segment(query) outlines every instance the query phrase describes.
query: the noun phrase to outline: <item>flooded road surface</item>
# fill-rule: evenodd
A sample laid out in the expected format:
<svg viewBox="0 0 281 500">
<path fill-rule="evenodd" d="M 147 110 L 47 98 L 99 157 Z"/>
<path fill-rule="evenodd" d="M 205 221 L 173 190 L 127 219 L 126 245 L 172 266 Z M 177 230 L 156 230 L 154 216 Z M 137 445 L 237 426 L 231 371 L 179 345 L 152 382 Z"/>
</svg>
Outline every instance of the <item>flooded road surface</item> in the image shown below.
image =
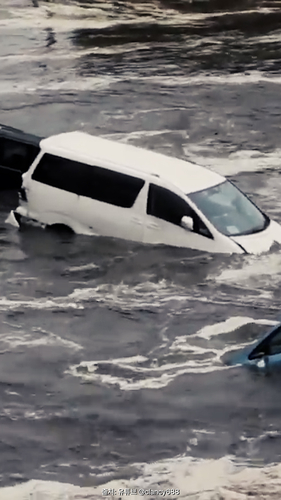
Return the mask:
<svg viewBox="0 0 281 500">
<path fill-rule="evenodd" d="M 228 367 L 223 361 L 230 352 L 258 338 L 280 314 L 281 253 L 278 247 L 261 256 L 218 256 L 181 249 L 145 246 L 111 239 L 53 235 L 34 228 L 19 232 L 4 222 L 10 210 L 18 204 L 16 193 L 2 193 L 0 200 L 0 394 L 0 500 L 53 500 L 134 497 L 157 498 L 155 491 L 171 489 L 168 497 L 199 500 L 262 498 L 279 499 L 281 482 L 281 422 L 280 377 L 253 374 L 240 366 Z M 77 129 L 195 161 L 231 178 L 271 216 L 281 223 L 280 130 L 281 101 L 280 96 L 281 14 L 280 1 L 228 2 L 214 1 L 108 1 L 68 2 L 32 0 L 2 0 L 0 10 L 1 122 L 43 136 Z"/>
</svg>

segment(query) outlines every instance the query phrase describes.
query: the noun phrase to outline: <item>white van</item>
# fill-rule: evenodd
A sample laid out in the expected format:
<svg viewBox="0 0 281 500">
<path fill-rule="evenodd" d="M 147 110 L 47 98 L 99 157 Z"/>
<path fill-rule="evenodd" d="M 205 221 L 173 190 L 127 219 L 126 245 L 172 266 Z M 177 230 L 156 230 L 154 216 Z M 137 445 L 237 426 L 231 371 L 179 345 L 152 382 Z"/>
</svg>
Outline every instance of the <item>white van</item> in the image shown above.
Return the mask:
<svg viewBox="0 0 281 500">
<path fill-rule="evenodd" d="M 281 243 L 281 227 L 260 210 L 235 186 L 223 177 L 207 169 L 188 162 L 124 144 L 111 141 L 79 132 L 71 132 L 50 137 L 40 142 L 40 152 L 23 177 L 20 206 L 15 210 L 13 221 L 20 225 L 24 220 L 35 221 L 44 226 L 60 225 L 69 227 L 76 233 L 107 236 L 151 244 L 161 244 L 222 253 L 259 253 L 268 250 L 274 242 Z"/>
</svg>

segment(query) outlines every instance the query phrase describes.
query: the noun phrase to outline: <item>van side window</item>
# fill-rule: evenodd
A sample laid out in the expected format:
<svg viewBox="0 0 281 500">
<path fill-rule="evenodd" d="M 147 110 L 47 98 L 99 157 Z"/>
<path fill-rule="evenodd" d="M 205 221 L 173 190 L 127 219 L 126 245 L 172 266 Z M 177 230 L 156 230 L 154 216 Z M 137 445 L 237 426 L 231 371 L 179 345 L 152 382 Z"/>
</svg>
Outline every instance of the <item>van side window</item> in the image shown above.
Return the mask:
<svg viewBox="0 0 281 500">
<path fill-rule="evenodd" d="M 10 168 L 25 172 L 29 167 L 39 152 L 39 147 L 31 144 L 25 144 L 21 142 L 7 138 L 1 137 L 0 140 L 0 165 Z"/>
<path fill-rule="evenodd" d="M 150 183 L 149 189 L 147 207 L 147 212 L 148 214 L 174 224 L 179 225 L 183 216 L 191 216 L 191 210 L 185 201 L 167 189 Z"/>
<path fill-rule="evenodd" d="M 167 189 L 154 184 L 150 184 L 149 189 L 147 207 L 147 214 L 159 218 L 176 225 L 180 225 L 183 216 L 189 216 L 193 218 L 194 223 L 194 227 L 193 231 L 207 237 L 212 238 L 213 237 L 208 229 L 200 218 L 188 204 L 186 201 L 174 193 Z"/>
<path fill-rule="evenodd" d="M 104 168 L 93 166 L 48 154 L 44 154 L 32 175 L 32 179 L 51 186 L 82 196 L 88 197 L 99 201 L 126 208 L 132 207 L 140 191 L 144 184 L 144 180 L 118 172 Z"/>
</svg>

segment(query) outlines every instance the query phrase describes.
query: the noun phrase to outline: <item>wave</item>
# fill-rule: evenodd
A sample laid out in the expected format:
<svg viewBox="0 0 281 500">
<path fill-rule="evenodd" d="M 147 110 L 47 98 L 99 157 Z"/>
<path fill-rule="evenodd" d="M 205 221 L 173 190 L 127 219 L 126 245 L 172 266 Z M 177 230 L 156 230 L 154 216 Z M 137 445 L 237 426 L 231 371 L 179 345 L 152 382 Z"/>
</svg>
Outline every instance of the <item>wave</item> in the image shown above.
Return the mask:
<svg viewBox="0 0 281 500">
<path fill-rule="evenodd" d="M 186 157 L 195 162 L 211 169 L 222 175 L 233 176 L 243 172 L 257 172 L 269 170 L 278 172 L 280 167 L 280 161 L 281 149 L 277 149 L 273 151 L 265 153 L 256 149 L 254 150 L 242 150 L 231 153 L 225 157 L 208 156 L 200 154 L 203 146 L 205 151 L 209 148 L 201 145 L 190 144 L 187 146 L 183 147 Z M 213 145 L 210 144 L 209 149 L 213 151 Z"/>
<path fill-rule="evenodd" d="M 40 299 L 20 300 L 22 299 L 14 300 L 10 299 L 3 297 L 5 298 L 0 298 L 0 311 L 15 311 L 20 309 L 41 310 L 50 310 L 79 309 L 83 309 L 83 305 L 76 302 L 68 302 L 66 298 Z"/>
<path fill-rule="evenodd" d="M 159 461 L 151 464 L 141 463 L 132 464 L 135 471 L 133 478 L 109 481 L 98 486 L 86 487 L 75 486 L 70 484 L 50 481 L 31 480 L 25 483 L 0 489 L 0 500 L 28 500 L 32 498 L 39 500 L 94 500 L 105 498 L 111 500 L 115 498 L 132 496 L 137 499 L 146 497 L 163 498 L 164 493 L 158 494 L 159 490 L 167 492 L 164 497 L 186 500 L 245 500 L 249 498 L 256 500 L 260 499 L 267 500 L 279 500 L 281 485 L 281 464 L 272 464 L 260 467 L 238 463 L 233 456 L 229 455 L 215 460 L 204 460 L 192 459 L 186 456 L 181 456 L 166 460 Z M 96 474 L 91 474 L 93 482 Z"/>
<path fill-rule="evenodd" d="M 220 273 L 211 275 L 209 278 L 220 284 L 226 283 L 229 284 L 234 284 L 238 287 L 244 288 L 246 291 L 255 289 L 266 298 L 270 299 L 274 291 L 278 291 L 280 286 L 280 274 L 281 258 L 280 253 L 274 253 L 257 256 L 250 256 L 244 261 L 243 265 L 238 267 L 234 266 L 230 269 L 223 269 Z"/>
<path fill-rule="evenodd" d="M 21 346 L 29 347 L 46 346 L 60 346 L 68 348 L 75 351 L 82 349 L 81 345 L 73 341 L 65 339 L 54 333 L 45 330 L 40 327 L 32 327 L 32 333 L 23 332 L 19 330 L 16 334 L 2 333 L 0 336 L 0 345 L 7 346 L 11 349 L 15 349 Z"/>
<path fill-rule="evenodd" d="M 192 4 L 185 2 L 185 9 L 177 8 L 173 1 L 166 5 L 162 2 L 132 1 L 123 2 L 122 8 L 118 8 L 113 1 L 96 0 L 94 4 L 88 3 L 68 2 L 67 4 L 62 2 L 54 2 L 50 3 L 42 0 L 36 1 L 37 8 L 32 8 L 31 2 L 2 0 L 1 7 L 9 12 L 10 16 L 6 18 L 0 19 L 0 23 L 5 28 L 8 24 L 12 25 L 17 22 L 19 28 L 21 22 L 26 23 L 30 22 L 33 27 L 44 27 L 44 24 L 52 24 L 59 30 L 69 29 L 74 22 L 76 27 L 81 23 L 83 27 L 88 24 L 92 26 L 113 26 L 121 22 L 144 21 L 150 21 L 154 20 L 167 24 L 175 23 L 180 24 L 193 23 L 211 20 L 215 21 L 219 19 L 222 24 L 224 17 L 227 21 L 227 25 L 232 28 L 240 18 L 251 16 L 263 16 L 265 20 L 270 22 L 274 16 L 279 13 L 278 5 L 258 6 L 255 8 L 230 10 L 232 9 L 204 9 L 211 2 L 204 2 L 205 5 L 201 5 L 201 13 L 198 8 L 192 9 Z"/>
<path fill-rule="evenodd" d="M 67 78 L 63 81 L 59 77 L 57 81 L 52 77 L 51 82 L 46 78 L 34 76 L 33 80 L 23 80 L 19 82 L 15 82 L 14 78 L 4 77 L 0 83 L 0 95 L 21 94 L 37 93 L 40 94 L 48 92 L 52 93 L 61 92 L 62 101 L 65 93 L 69 92 L 77 94 L 77 93 L 89 90 L 93 91 L 110 88 L 117 84 L 128 81 L 128 78 L 132 83 L 136 81 L 140 84 L 147 82 L 165 87 L 174 87 L 218 85 L 230 85 L 267 83 L 281 84 L 281 76 L 272 75 L 266 75 L 262 72 L 256 71 L 248 72 L 245 74 L 239 72 L 228 75 L 212 75 L 202 72 L 198 75 L 188 76 L 152 76 L 136 75 L 135 72 L 128 72 L 127 69 L 124 75 L 102 74 L 99 76 L 83 76 L 83 79 Z M 244 164 L 249 158 L 252 164 L 255 160 L 255 154 L 257 154 L 260 166 L 259 168 L 263 168 L 265 161 L 272 159 L 275 165 L 277 161 L 277 156 L 273 153 L 273 157 L 260 154 L 255 150 L 242 152 L 245 155 Z M 231 172 L 235 172 L 235 164 L 237 160 L 234 153 L 231 159 Z M 250 166 L 243 169 L 253 170 L 255 168 Z M 202 158 L 203 163 L 206 163 L 206 159 Z M 57 95 L 56 98 L 59 103 L 60 99 Z M 222 163 L 221 158 L 218 163 Z"/>
<path fill-rule="evenodd" d="M 199 374 L 232 369 L 223 364 L 222 360 L 225 354 L 233 350 L 233 344 L 223 340 L 220 345 L 210 345 L 209 341 L 213 337 L 230 333 L 236 335 L 237 330 L 243 326 L 255 324 L 260 325 L 274 325 L 278 322 L 265 319 L 255 319 L 247 317 L 232 317 L 223 322 L 206 326 L 194 334 L 177 336 L 172 342 L 165 335 L 165 327 L 162 332 L 162 339 L 164 343 L 155 348 L 145 356 L 136 355 L 132 357 L 91 361 L 82 361 L 78 364 L 70 366 L 66 373 L 90 383 L 98 383 L 102 385 L 112 385 L 117 386 L 124 391 L 132 391 L 146 389 L 159 389 L 167 386 L 177 378 L 185 374 Z M 246 346 L 249 342 L 246 337 L 241 341 L 238 336 L 236 342 L 236 347 Z M 198 338 L 204 340 L 204 344 L 198 345 Z"/>
</svg>

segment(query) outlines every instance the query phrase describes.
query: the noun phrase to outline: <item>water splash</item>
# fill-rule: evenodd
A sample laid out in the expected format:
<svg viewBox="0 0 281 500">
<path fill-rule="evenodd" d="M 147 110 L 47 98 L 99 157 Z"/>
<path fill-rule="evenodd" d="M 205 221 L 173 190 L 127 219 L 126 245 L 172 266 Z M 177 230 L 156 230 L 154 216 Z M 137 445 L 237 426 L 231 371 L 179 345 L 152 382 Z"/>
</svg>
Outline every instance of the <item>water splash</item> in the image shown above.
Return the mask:
<svg viewBox="0 0 281 500">
<path fill-rule="evenodd" d="M 262 467 L 250 467 L 239 463 L 230 455 L 217 460 L 200 460 L 192 459 L 186 456 L 180 456 L 173 459 L 164 460 L 150 464 L 138 463 L 134 464 L 135 473 L 133 478 L 125 480 L 114 480 L 95 487 L 80 487 L 69 484 L 49 481 L 39 481 L 33 480 L 11 487 L 5 487 L 0 490 L 1 500 L 43 500 L 97 500 L 105 496 L 110 500 L 120 496 L 132 494 L 138 499 L 150 496 L 152 491 L 170 491 L 165 496 L 171 497 L 171 490 L 176 490 L 172 497 L 181 500 L 245 500 L 249 498 L 256 500 L 279 500 L 281 485 L 281 465 L 270 465 Z"/>
</svg>

